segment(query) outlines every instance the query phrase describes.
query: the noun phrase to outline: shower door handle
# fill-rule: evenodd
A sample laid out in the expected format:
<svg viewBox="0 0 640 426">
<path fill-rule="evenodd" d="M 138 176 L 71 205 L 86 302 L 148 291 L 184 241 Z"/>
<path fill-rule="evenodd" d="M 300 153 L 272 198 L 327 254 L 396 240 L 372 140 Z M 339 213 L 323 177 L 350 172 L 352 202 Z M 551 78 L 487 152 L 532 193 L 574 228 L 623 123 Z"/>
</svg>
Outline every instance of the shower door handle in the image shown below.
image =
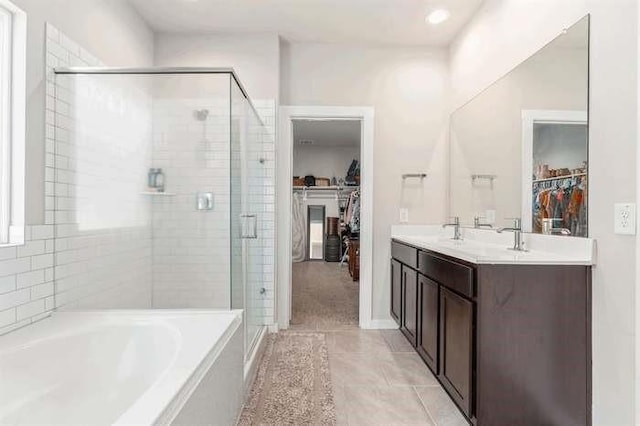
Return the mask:
<svg viewBox="0 0 640 426">
<path fill-rule="evenodd" d="M 240 216 L 241 218 L 241 239 L 258 239 L 257 222 L 257 215 L 250 215 L 244 214 Z"/>
</svg>

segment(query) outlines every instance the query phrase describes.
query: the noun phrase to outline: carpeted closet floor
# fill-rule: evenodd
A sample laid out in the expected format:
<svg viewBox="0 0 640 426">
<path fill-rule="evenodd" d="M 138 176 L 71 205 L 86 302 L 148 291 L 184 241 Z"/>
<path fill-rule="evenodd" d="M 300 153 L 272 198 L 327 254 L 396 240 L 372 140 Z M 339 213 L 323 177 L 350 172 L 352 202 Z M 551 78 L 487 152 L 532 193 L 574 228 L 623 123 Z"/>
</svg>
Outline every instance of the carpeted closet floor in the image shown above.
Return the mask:
<svg viewBox="0 0 640 426">
<path fill-rule="evenodd" d="M 291 324 L 294 328 L 315 329 L 320 330 L 337 326 L 358 326 L 359 283 L 352 280 L 349 274 L 347 265 L 317 261 L 293 263 L 292 284 L 292 315 Z"/>
</svg>

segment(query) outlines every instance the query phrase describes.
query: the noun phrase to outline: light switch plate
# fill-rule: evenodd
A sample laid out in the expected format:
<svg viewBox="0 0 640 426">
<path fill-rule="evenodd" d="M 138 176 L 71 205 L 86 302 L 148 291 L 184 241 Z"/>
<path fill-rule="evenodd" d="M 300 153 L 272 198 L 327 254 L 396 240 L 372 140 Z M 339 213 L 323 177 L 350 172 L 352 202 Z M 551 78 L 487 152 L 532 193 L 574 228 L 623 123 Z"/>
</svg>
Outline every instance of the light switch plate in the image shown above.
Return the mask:
<svg viewBox="0 0 640 426">
<path fill-rule="evenodd" d="M 409 221 L 409 210 L 406 208 L 400 208 L 400 223 L 408 223 Z"/>
<path fill-rule="evenodd" d="M 496 211 L 492 209 L 489 209 L 485 211 L 485 223 L 490 224 L 492 225 L 496 223 Z"/>
<path fill-rule="evenodd" d="M 636 235 L 636 203 L 616 203 L 615 205 L 614 222 L 614 233 L 621 235 Z"/>
</svg>

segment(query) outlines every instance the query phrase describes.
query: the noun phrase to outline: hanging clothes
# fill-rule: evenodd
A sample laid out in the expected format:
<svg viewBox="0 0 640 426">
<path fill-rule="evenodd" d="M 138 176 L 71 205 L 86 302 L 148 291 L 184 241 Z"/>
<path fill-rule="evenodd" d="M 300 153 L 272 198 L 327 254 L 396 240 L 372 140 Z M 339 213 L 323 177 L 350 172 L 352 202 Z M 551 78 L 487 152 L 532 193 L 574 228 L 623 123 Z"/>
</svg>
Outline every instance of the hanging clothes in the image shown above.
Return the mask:
<svg viewBox="0 0 640 426">
<path fill-rule="evenodd" d="M 351 233 L 359 233 L 360 229 L 360 189 L 354 191 L 350 194 L 347 207 L 347 211 L 345 217 L 345 222 L 350 228 Z"/>
<path fill-rule="evenodd" d="M 570 231 L 572 236 L 587 236 L 586 192 L 586 177 L 568 177 L 533 183 L 533 233 L 543 233 L 545 221 L 552 221 L 552 228 L 563 228 Z"/>
<path fill-rule="evenodd" d="M 292 259 L 294 263 L 304 262 L 306 259 L 306 216 L 304 210 L 304 202 L 300 193 L 295 192 L 293 195 L 292 218 Z"/>
</svg>

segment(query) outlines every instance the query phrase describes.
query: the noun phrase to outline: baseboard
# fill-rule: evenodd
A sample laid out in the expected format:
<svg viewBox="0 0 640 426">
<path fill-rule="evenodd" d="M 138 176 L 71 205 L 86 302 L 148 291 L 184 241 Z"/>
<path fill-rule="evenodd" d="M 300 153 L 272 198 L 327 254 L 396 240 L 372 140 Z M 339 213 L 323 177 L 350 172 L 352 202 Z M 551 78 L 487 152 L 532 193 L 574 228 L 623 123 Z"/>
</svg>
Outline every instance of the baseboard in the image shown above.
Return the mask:
<svg viewBox="0 0 640 426">
<path fill-rule="evenodd" d="M 371 320 L 368 327 L 366 328 L 373 329 L 398 329 L 399 327 L 397 323 L 393 320 L 391 319 L 387 319 L 389 320 Z"/>
</svg>

